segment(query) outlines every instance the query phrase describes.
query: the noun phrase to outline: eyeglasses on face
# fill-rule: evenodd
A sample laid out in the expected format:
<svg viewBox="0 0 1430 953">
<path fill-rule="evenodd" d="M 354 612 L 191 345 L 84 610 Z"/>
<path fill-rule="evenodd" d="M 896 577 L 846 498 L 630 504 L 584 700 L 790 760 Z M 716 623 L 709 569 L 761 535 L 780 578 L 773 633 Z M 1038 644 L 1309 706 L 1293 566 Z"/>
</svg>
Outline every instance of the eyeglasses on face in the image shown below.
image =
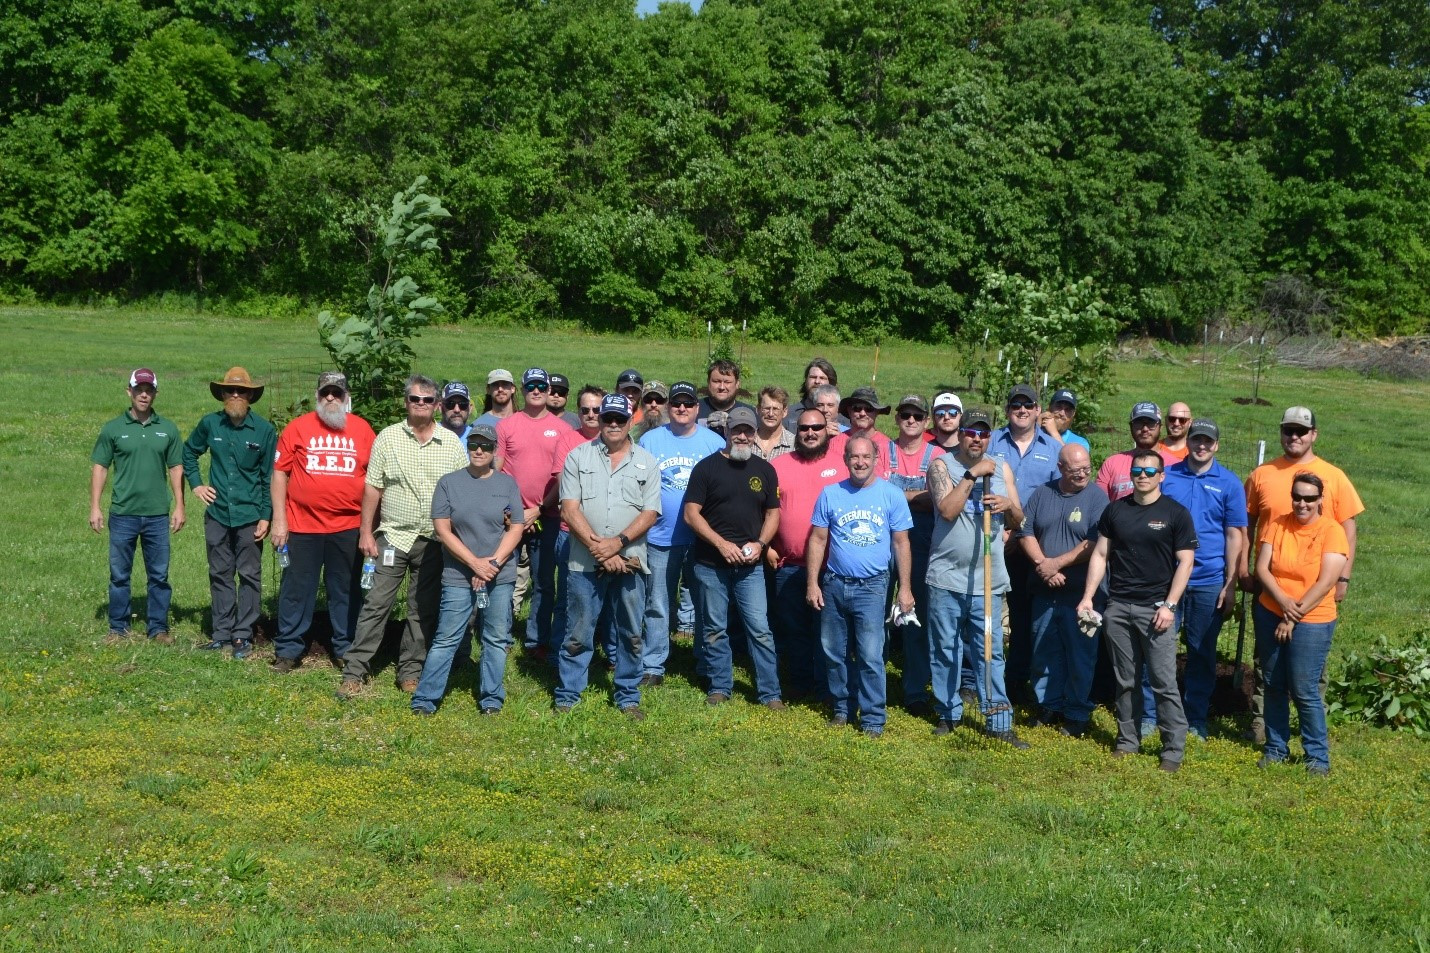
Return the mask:
<svg viewBox="0 0 1430 953">
<path fill-rule="evenodd" d="M 954 418 L 960 416 L 961 410 L 945 409 L 943 410 L 935 410 L 933 414 L 935 418 L 943 419 L 948 418 Z"/>
<path fill-rule="evenodd" d="M 1156 467 L 1134 467 L 1129 468 L 1131 477 L 1152 477 L 1162 472 L 1162 468 Z"/>
<path fill-rule="evenodd" d="M 470 409 L 470 403 L 468 400 L 459 398 L 449 398 L 442 404 L 446 410 L 460 409 L 465 410 Z"/>
<path fill-rule="evenodd" d="M 1321 499 L 1321 494 L 1309 495 L 1305 495 L 1299 494 L 1293 491 L 1291 497 L 1293 503 L 1311 504 L 1317 502 Z"/>
<path fill-rule="evenodd" d="M 1300 438 L 1308 434 L 1311 431 L 1307 428 L 1296 426 L 1282 426 L 1280 432 L 1283 437 Z"/>
<path fill-rule="evenodd" d="M 1062 467 L 1063 472 L 1069 476 L 1076 476 L 1089 475 L 1091 472 L 1091 466 L 1083 466 L 1074 468 L 1066 467 Z"/>
<path fill-rule="evenodd" d="M 1179 423 L 1189 423 L 1193 418 L 1181 416 L 1173 416 L 1169 415 L 1166 419 L 1170 422 Z"/>
<path fill-rule="evenodd" d="M 425 395 L 409 394 L 406 398 L 409 403 L 427 405 L 434 404 L 438 401 L 434 395 Z"/>
<path fill-rule="evenodd" d="M 991 431 L 986 429 L 970 428 L 961 428 L 959 432 L 963 435 L 973 439 L 988 439 L 991 435 Z"/>
<path fill-rule="evenodd" d="M 1031 410 L 1036 408 L 1038 404 L 1025 401 L 1015 401 L 1009 403 L 1007 406 L 1009 410 Z"/>
<path fill-rule="evenodd" d="M 827 430 L 828 425 L 823 423 L 818 424 L 799 424 L 797 430 L 802 433 L 807 432 L 819 432 Z"/>
<path fill-rule="evenodd" d="M 623 425 L 628 418 L 615 414 L 605 414 L 600 416 L 599 420 L 603 426 L 618 425 Z"/>
<path fill-rule="evenodd" d="M 897 416 L 900 421 L 916 421 L 921 422 L 926 419 L 926 415 L 920 412 L 908 411 L 910 412 L 900 412 Z"/>
</svg>

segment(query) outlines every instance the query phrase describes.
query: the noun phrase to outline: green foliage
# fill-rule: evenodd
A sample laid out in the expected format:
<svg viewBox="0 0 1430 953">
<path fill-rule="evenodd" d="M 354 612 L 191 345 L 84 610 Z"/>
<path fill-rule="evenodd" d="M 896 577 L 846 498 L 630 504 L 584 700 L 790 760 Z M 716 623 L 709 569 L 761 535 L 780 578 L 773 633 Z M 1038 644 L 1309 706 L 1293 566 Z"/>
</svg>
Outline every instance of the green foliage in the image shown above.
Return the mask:
<svg viewBox="0 0 1430 953">
<path fill-rule="evenodd" d="M 1036 281 L 997 270 L 986 275 L 970 315 L 962 327 L 959 340 L 970 381 L 976 378 L 980 400 L 1000 407 L 1012 385 L 1031 382 L 1042 391 L 1046 374 L 1047 389 L 1068 387 L 1078 395 L 1079 416 L 1085 424 L 1099 418 L 1102 398 L 1112 395 L 1111 353 L 1120 326 L 1093 279 Z"/>
<path fill-rule="evenodd" d="M 424 256 L 436 252 L 439 246 L 433 220 L 450 217 L 438 199 L 421 191 L 429 180 L 419 175 L 410 187 L 394 195 L 389 211 L 372 208 L 372 239 L 378 247 L 379 280 L 370 287 L 360 313 L 346 315 L 324 310 L 317 317 L 320 341 L 349 382 L 354 411 L 377 427 L 392 422 L 414 354 L 408 340 L 444 308 L 435 297 L 421 293 L 415 279 L 406 272 Z"/>
<path fill-rule="evenodd" d="M 1329 714 L 1340 721 L 1356 720 L 1394 729 L 1412 731 L 1419 736 L 1430 735 L 1430 629 L 1421 627 L 1406 646 L 1391 647 L 1383 636 L 1368 652 L 1351 652 L 1346 658 L 1341 675 L 1328 682 Z"/>
</svg>

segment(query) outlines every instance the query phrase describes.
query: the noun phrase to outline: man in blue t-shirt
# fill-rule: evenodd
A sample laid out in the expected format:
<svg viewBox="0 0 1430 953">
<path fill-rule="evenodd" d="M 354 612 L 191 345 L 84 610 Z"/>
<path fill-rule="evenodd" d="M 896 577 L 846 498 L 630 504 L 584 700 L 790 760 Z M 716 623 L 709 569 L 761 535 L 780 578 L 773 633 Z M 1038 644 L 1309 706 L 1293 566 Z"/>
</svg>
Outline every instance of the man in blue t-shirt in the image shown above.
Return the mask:
<svg viewBox="0 0 1430 953">
<path fill-rule="evenodd" d="M 861 731 L 873 738 L 882 734 L 886 718 L 886 685 L 884 661 L 884 611 L 887 601 L 891 554 L 899 577 L 897 605 L 903 613 L 912 612 L 915 603 L 911 582 L 912 559 L 908 533 L 914 524 L 905 493 L 886 480 L 877 478 L 878 450 L 874 440 L 856 436 L 845 444 L 844 457 L 850 478 L 822 489 L 814 507 L 805 564 L 812 569 L 824 565 L 823 572 L 809 572 L 806 591 L 808 604 L 821 613 L 821 638 L 833 707 L 832 728 L 847 725 L 851 716 L 851 694 L 858 706 Z M 854 663 L 849 662 L 851 640 L 854 644 Z"/>
<path fill-rule="evenodd" d="M 643 685 L 662 684 L 670 647 L 671 607 L 677 603 L 680 579 L 692 575 L 688 559 L 693 533 L 683 518 L 683 503 L 691 472 L 698 462 L 725 449 L 725 441 L 712 431 L 697 424 L 698 395 L 693 383 L 679 380 L 670 386 L 667 407 L 670 421 L 645 433 L 640 439 L 640 446 L 655 458 L 659 469 L 662 514 L 647 535 L 647 564 L 652 574 L 644 614 Z"/>
<path fill-rule="evenodd" d="M 1237 475 L 1214 459 L 1219 447 L 1219 429 L 1213 420 L 1201 418 L 1192 421 L 1187 437 L 1187 458 L 1167 468 L 1161 491 L 1191 511 L 1199 543 L 1190 577 L 1172 628 L 1184 627 L 1187 655 L 1183 693 L 1184 708 L 1191 735 L 1205 740 L 1211 695 L 1215 686 L 1217 641 L 1224 620 L 1234 609 L 1238 567 L 1246 544 L 1247 511 L 1244 486 Z M 1149 688 L 1144 685 L 1144 712 L 1152 711 Z"/>
</svg>

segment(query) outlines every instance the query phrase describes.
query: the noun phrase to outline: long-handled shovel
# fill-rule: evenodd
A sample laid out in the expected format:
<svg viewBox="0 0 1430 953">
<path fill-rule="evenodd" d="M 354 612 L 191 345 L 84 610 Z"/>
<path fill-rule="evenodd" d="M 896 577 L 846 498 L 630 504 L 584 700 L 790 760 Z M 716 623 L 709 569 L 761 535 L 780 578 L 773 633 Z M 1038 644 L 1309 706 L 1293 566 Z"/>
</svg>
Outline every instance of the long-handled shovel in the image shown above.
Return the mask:
<svg viewBox="0 0 1430 953">
<path fill-rule="evenodd" d="M 983 480 L 983 494 L 985 501 L 983 505 L 983 542 L 984 624 L 985 702 L 992 711 L 992 690 L 991 665 L 993 652 L 992 587 L 992 525 L 991 512 L 986 503 L 986 499 L 991 493 L 991 475 L 984 475 Z"/>
<path fill-rule="evenodd" d="M 1237 611 L 1238 619 L 1238 632 L 1232 683 L 1234 692 L 1239 695 L 1242 689 L 1242 682 L 1244 675 L 1244 667 L 1243 662 L 1246 631 L 1247 601 L 1247 593 L 1243 592 L 1239 594 Z M 1266 441 L 1258 441 L 1257 458 L 1256 466 L 1260 466 L 1264 461 Z M 1250 563 L 1255 566 L 1255 552 L 1254 547 Z M 1252 540 L 1253 548 L 1256 542 Z"/>
</svg>

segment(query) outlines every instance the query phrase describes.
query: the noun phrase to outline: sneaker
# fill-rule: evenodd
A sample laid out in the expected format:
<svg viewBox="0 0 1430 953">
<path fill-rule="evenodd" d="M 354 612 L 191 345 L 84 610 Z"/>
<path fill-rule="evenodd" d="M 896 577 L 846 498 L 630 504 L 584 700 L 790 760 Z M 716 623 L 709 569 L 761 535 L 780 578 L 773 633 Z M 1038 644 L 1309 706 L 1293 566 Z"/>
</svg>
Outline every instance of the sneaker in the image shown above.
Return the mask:
<svg viewBox="0 0 1430 953">
<path fill-rule="evenodd" d="M 399 680 L 397 686 L 399 690 L 407 694 L 413 694 L 417 689 L 419 684 L 418 679 L 412 678 Z"/>
<path fill-rule="evenodd" d="M 1085 721 L 1066 721 L 1058 728 L 1058 732 L 1062 735 L 1076 739 L 1082 738 L 1087 732 L 1089 728 L 1089 722 Z"/>
<path fill-rule="evenodd" d="M 946 719 L 939 719 L 931 733 L 936 736 L 944 736 L 950 734 L 956 723 Z"/>
<path fill-rule="evenodd" d="M 482 716 L 494 716 L 499 714 L 502 709 L 494 707 L 484 707 L 479 709 L 479 714 Z"/>
<path fill-rule="evenodd" d="M 1168 773 L 1174 773 L 1180 770 L 1181 762 L 1172 760 L 1163 757 L 1159 762 L 1159 770 Z"/>
<path fill-rule="evenodd" d="M 362 678 L 355 676 L 344 676 L 336 692 L 336 697 L 340 700 L 349 700 L 359 695 L 363 691 L 364 683 Z"/>
<path fill-rule="evenodd" d="M 300 664 L 298 659 L 282 657 L 275 657 L 269 665 L 271 671 L 280 674 L 286 674 L 291 672 L 298 668 Z"/>
<path fill-rule="evenodd" d="M 166 630 L 162 630 L 149 637 L 156 644 L 168 646 L 175 643 L 174 637 Z"/>
<path fill-rule="evenodd" d="M 247 659 L 250 655 L 252 650 L 252 644 L 250 640 L 239 639 L 235 639 L 232 644 L 232 657 L 237 660 Z"/>
<path fill-rule="evenodd" d="M 632 705 L 620 709 L 625 716 L 630 719 L 638 722 L 646 720 L 646 712 L 637 705 Z"/>
<path fill-rule="evenodd" d="M 730 697 L 728 694 L 721 692 L 712 692 L 707 695 L 706 704 L 710 706 L 717 706 L 729 701 Z"/>
<path fill-rule="evenodd" d="M 842 715 L 835 715 L 826 722 L 827 726 L 831 728 L 843 728 L 848 726 L 848 720 L 846 716 Z"/>
<path fill-rule="evenodd" d="M 764 707 L 772 711 L 787 711 L 787 705 L 780 699 L 773 699 L 763 703 Z"/>
<path fill-rule="evenodd" d="M 229 648 L 229 643 L 214 640 L 208 642 L 196 645 L 195 649 L 201 651 L 221 651 Z"/>
<path fill-rule="evenodd" d="M 1005 731 L 990 731 L 986 732 L 989 737 L 1007 744 L 1018 750 L 1028 750 L 1031 746 L 1027 742 L 1018 737 L 1014 730 L 1010 729 Z"/>
</svg>

